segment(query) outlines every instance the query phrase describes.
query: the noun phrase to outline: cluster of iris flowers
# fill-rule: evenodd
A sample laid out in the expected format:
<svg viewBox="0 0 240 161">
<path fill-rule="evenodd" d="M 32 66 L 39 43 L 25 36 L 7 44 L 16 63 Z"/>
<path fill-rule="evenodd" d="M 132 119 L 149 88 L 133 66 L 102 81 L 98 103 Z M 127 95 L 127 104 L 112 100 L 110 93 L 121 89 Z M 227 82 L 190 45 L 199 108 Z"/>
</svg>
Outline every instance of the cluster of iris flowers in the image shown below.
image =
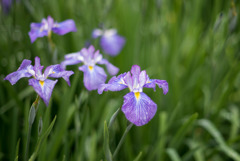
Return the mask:
<svg viewBox="0 0 240 161">
<path fill-rule="evenodd" d="M 48 106 L 53 89 L 58 80 L 51 80 L 50 77 L 55 78 L 59 78 L 61 77 L 70 85 L 69 77 L 75 72 L 65 70 L 67 65 L 73 65 L 81 63 L 84 64 L 78 68 L 84 73 L 83 83 L 87 90 L 98 90 L 99 95 L 106 91 L 119 91 L 129 87 L 130 92 L 124 96 L 124 101 L 121 109 L 129 121 L 137 126 L 141 126 L 147 124 L 154 116 L 157 110 L 157 104 L 152 101 L 143 91 L 143 88 L 152 88 L 155 90 L 156 85 L 160 88 L 162 88 L 165 95 L 168 91 L 168 83 L 164 80 L 150 79 L 145 70 L 142 71 L 138 65 L 132 65 L 131 71 L 123 73 L 118 76 L 114 76 L 115 75 L 118 73 L 119 69 L 108 61 L 109 60 L 103 58 L 102 54 L 91 45 L 90 47 L 82 49 L 78 52 L 65 55 L 64 61 L 59 64 L 48 66 L 42 74 L 43 66 L 41 66 L 39 57 L 35 57 L 35 64 L 33 67 L 30 60 L 24 59 L 18 70 L 6 76 L 4 80 L 8 80 L 13 85 L 20 79 L 24 77 L 34 77 L 29 80 L 29 85 L 33 87 L 37 94 L 43 99 L 44 103 Z M 70 19 L 59 23 L 55 21 L 50 15 L 47 19 L 43 19 L 41 23 L 31 23 L 31 29 L 29 33 L 32 44 L 38 37 L 42 37 L 46 36 L 51 37 L 52 32 L 61 35 L 71 32 L 76 32 L 77 29 L 74 21 Z M 104 52 L 105 53 L 114 56 L 119 54 L 125 44 L 125 38 L 117 34 L 116 29 L 101 30 L 103 29 L 94 29 L 92 33 L 92 38 L 100 38 L 100 45 Z M 108 72 L 112 77 L 106 85 L 105 83 L 107 76 L 103 68 L 98 65 L 105 65 Z"/>
</svg>

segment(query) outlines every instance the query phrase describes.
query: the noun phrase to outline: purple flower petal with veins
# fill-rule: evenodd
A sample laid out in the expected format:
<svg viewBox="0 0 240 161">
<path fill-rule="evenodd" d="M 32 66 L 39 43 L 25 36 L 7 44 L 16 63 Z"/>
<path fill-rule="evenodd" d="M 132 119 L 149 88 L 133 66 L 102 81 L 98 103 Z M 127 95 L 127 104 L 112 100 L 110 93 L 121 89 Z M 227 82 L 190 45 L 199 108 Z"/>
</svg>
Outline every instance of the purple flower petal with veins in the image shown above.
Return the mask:
<svg viewBox="0 0 240 161">
<path fill-rule="evenodd" d="M 9 80 L 12 85 L 14 84 L 20 79 L 24 77 L 29 77 L 33 76 L 33 78 L 29 80 L 29 85 L 33 86 L 33 87 L 38 94 L 43 100 L 47 107 L 54 87 L 57 82 L 57 80 L 54 81 L 47 78 L 51 77 L 54 78 L 59 78 L 61 77 L 66 80 L 70 87 L 70 84 L 69 78 L 73 73 L 74 72 L 64 70 L 59 64 L 50 66 L 45 69 L 44 74 L 42 74 L 42 72 L 43 66 L 41 66 L 39 57 L 35 57 L 35 65 L 33 66 L 31 65 L 31 61 L 26 59 L 24 60 L 23 61 L 19 68 L 16 72 L 11 73 L 5 77 L 5 80 Z"/>
<path fill-rule="evenodd" d="M 84 84 L 85 86 L 89 91 L 97 89 L 99 86 L 99 85 L 103 84 L 106 80 L 107 76 L 103 69 L 103 68 L 100 67 L 96 65 L 94 66 L 90 66 L 84 65 L 80 67 L 79 66 L 79 70 L 83 71 L 84 73 Z"/>
<path fill-rule="evenodd" d="M 137 65 L 133 65 L 130 72 L 125 73 L 120 75 L 116 77 L 116 76 L 110 79 L 110 81 L 106 84 L 102 84 L 98 89 L 98 93 L 101 94 L 105 91 L 119 91 L 128 87 L 130 91 L 130 93 L 126 94 L 124 97 L 124 103 L 122 107 L 122 110 L 129 121 L 133 123 L 137 126 L 141 126 L 146 124 L 152 119 L 155 114 L 157 109 L 157 105 L 144 93 L 143 92 L 143 87 L 149 88 L 153 88 L 155 91 L 155 86 L 158 85 L 158 87 L 163 89 L 163 93 L 166 94 L 168 91 L 168 83 L 164 80 L 153 79 L 149 79 L 148 75 L 147 75 L 145 70 L 141 71 L 140 67 Z"/>
<path fill-rule="evenodd" d="M 24 77 L 31 77 L 32 75 L 33 74 L 29 73 L 30 68 L 32 71 L 33 66 L 31 65 L 31 61 L 26 59 L 25 58 L 17 71 L 10 74 L 5 77 L 4 80 L 7 80 L 13 85 L 20 79 Z"/>
<path fill-rule="evenodd" d="M 98 49 L 96 52 L 94 46 L 91 45 L 89 48 L 83 48 L 80 52 L 74 53 L 69 54 L 65 55 L 65 59 L 61 64 L 61 66 L 65 68 L 67 64 L 68 65 L 73 65 L 78 63 L 82 63 L 85 64 L 78 69 L 84 72 L 84 84 L 86 88 L 90 91 L 91 90 L 97 90 L 100 85 L 105 83 L 107 76 L 105 72 L 102 67 L 97 66 L 97 64 L 102 64 L 106 65 L 107 71 L 108 69 L 109 74 L 114 75 L 118 73 L 119 69 L 113 65 L 105 59 L 103 59 L 101 54 L 100 54 Z"/>
<path fill-rule="evenodd" d="M 55 81 L 47 79 L 43 81 L 34 79 L 34 78 L 30 79 L 29 80 L 29 85 L 33 86 L 33 87 L 37 93 L 43 100 L 46 105 L 47 106 L 48 106 L 50 98 L 51 98 L 51 95 L 54 87 L 58 80 L 55 80 Z"/>
<path fill-rule="evenodd" d="M 138 92 L 134 93 L 135 92 L 130 92 L 124 96 L 124 102 L 122 108 L 122 110 L 128 120 L 138 126 L 140 126 L 144 125 L 150 121 L 153 117 L 155 114 L 157 110 L 157 106 L 146 94 L 142 92 Z"/>
<path fill-rule="evenodd" d="M 52 31 L 57 34 L 62 35 L 63 35 L 69 32 L 76 32 L 77 30 L 76 26 L 74 21 L 70 19 L 59 23 L 54 21 L 52 17 L 50 16 L 48 16 L 47 19 L 42 19 L 42 22 L 40 23 L 31 23 L 31 26 L 30 24 L 31 29 L 29 33 L 30 38 L 32 43 L 39 37 L 50 36 Z"/>
</svg>

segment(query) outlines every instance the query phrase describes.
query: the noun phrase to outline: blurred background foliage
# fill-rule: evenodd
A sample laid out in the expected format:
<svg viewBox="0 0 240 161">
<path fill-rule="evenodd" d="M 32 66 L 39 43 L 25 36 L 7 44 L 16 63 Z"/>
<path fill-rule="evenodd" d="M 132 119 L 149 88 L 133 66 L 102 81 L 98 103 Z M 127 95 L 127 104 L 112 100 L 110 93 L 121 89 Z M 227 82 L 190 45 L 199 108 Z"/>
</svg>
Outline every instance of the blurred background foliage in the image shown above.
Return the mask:
<svg viewBox="0 0 240 161">
<path fill-rule="evenodd" d="M 158 104 L 158 109 L 154 118 L 147 125 L 140 127 L 133 126 L 126 138 L 115 160 L 122 161 L 137 159 L 151 161 L 161 160 L 182 161 L 229 161 L 233 160 L 240 161 L 240 135 L 239 131 L 240 82 L 240 38 L 239 13 L 240 5 L 239 1 L 229 0 L 222 1 L 216 0 L 140 0 L 67 0 L 15 0 L 8 14 L 4 13 L 1 6 L 0 24 L 0 160 L 23 160 L 25 151 L 28 122 L 28 114 L 30 107 L 36 96 L 33 88 L 28 86 L 27 79 L 22 79 L 14 86 L 3 80 L 6 75 L 16 70 L 20 65 L 23 59 L 33 60 L 35 56 L 40 56 L 42 65 L 47 66 L 51 65 L 53 53 L 49 47 L 47 37 L 37 39 L 32 45 L 28 34 L 31 22 L 38 22 L 49 15 L 59 22 L 68 19 L 73 19 L 77 26 L 78 31 L 61 36 L 53 34 L 53 40 L 56 45 L 58 54 L 57 58 L 58 64 L 63 60 L 65 54 L 78 51 L 91 41 L 91 31 L 102 24 L 107 28 L 116 28 L 120 34 L 126 38 L 126 44 L 121 53 L 115 57 L 104 56 L 121 69 L 119 73 L 128 72 L 133 64 L 137 64 L 147 71 L 151 78 L 167 80 L 169 84 L 169 93 L 164 96 L 160 88 L 154 92 L 150 89 L 143 90 Z M 49 161 L 72 160 L 85 161 L 106 160 L 103 149 L 104 135 L 104 121 L 109 121 L 111 116 L 123 104 L 123 96 L 129 91 L 125 90 L 118 92 L 108 92 L 98 95 L 96 91 L 87 91 L 83 85 L 83 75 L 76 66 L 67 67 L 75 72 L 71 79 L 71 87 L 68 87 L 64 80 L 60 80 L 53 91 L 49 108 L 41 101 L 35 122 L 33 126 L 30 144 L 30 154 L 37 152 L 37 161 Z M 128 124 L 124 115 L 121 111 L 109 132 L 109 145 L 112 152 L 113 152 Z M 56 114 L 57 118 L 50 135 L 41 144 L 38 151 L 34 148 L 38 145 L 38 118 L 43 117 L 43 132 L 47 129 Z M 92 41 L 96 48 L 100 49 L 98 41 Z"/>
</svg>

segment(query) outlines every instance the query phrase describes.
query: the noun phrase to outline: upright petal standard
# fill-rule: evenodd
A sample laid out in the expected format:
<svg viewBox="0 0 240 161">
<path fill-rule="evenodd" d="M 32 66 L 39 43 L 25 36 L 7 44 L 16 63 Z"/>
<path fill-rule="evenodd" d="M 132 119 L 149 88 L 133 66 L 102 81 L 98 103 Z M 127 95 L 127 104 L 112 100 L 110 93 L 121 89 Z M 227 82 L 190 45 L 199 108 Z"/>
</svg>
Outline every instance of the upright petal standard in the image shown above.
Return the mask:
<svg viewBox="0 0 240 161">
<path fill-rule="evenodd" d="M 93 39 L 100 37 L 100 45 L 105 53 L 111 55 L 111 56 L 115 56 L 119 54 L 119 53 L 122 49 L 125 44 L 125 38 L 117 34 L 117 30 L 113 29 L 104 30 L 98 29 L 94 29 L 92 33 L 92 38 L 95 38 Z"/>
<path fill-rule="evenodd" d="M 41 23 L 31 23 L 30 27 L 31 27 L 29 34 L 32 44 L 38 37 L 51 36 L 52 31 L 53 32 L 59 35 L 63 35 L 69 32 L 76 32 L 77 30 L 75 23 L 73 20 L 69 19 L 59 23 L 55 21 L 54 20 L 51 16 L 48 16 L 47 19 L 43 18 Z"/>
<path fill-rule="evenodd" d="M 124 73 L 116 77 L 116 76 L 109 80 L 110 81 L 106 84 L 102 84 L 98 89 L 98 93 L 101 94 L 105 91 L 119 91 L 124 89 L 128 87 L 130 91 L 129 93 L 124 96 L 124 102 L 122 108 L 122 110 L 128 120 L 138 126 L 141 126 L 146 124 L 152 119 L 155 114 L 157 110 L 157 104 L 152 101 L 151 98 L 146 95 L 143 91 L 143 87 L 149 88 L 153 88 L 155 91 L 155 86 L 158 85 L 158 87 L 163 89 L 163 93 L 166 94 L 168 91 L 168 85 L 167 81 L 163 80 L 153 79 L 149 79 L 148 75 L 147 75 L 145 70 L 141 71 L 140 67 L 137 65 L 133 65 L 131 69 L 131 72 Z"/>
<path fill-rule="evenodd" d="M 4 80 L 8 80 L 13 86 L 20 78 L 26 77 L 30 77 L 33 76 L 33 78 L 29 79 L 29 85 L 33 86 L 33 87 L 39 96 L 43 99 L 44 103 L 48 106 L 49 102 L 52 92 L 53 89 L 58 80 L 52 80 L 48 79 L 49 77 L 56 78 L 60 78 L 60 77 L 64 78 L 67 82 L 70 87 L 70 83 L 69 78 L 73 73 L 73 71 L 67 71 L 62 68 L 59 64 L 55 65 L 48 66 L 45 70 L 43 74 L 42 73 L 43 66 L 41 66 L 39 57 L 35 57 L 35 64 L 33 67 L 31 64 L 31 60 L 24 59 L 18 70 L 6 76 Z"/>
<path fill-rule="evenodd" d="M 74 65 L 80 63 L 81 63 L 85 64 L 81 66 L 80 65 L 79 70 L 84 72 L 84 84 L 85 86 L 89 91 L 98 89 L 99 85 L 105 83 L 107 76 L 103 68 L 95 64 L 105 64 L 108 71 L 111 75 L 116 75 L 118 72 L 120 70 L 105 59 L 101 57 L 103 56 L 99 53 L 99 50 L 95 51 L 95 47 L 91 45 L 87 50 L 87 48 L 83 48 L 80 52 L 74 53 L 69 54 L 65 55 L 65 59 L 61 64 L 61 65 L 64 69 L 68 65 Z"/>
</svg>

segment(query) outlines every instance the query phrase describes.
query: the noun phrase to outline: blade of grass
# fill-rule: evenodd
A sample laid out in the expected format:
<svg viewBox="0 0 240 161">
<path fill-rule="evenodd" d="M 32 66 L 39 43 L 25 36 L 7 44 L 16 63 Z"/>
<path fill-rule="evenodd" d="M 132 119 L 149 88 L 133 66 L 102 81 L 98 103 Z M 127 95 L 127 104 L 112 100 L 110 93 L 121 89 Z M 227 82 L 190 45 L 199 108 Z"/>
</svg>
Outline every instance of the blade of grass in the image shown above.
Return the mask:
<svg viewBox="0 0 240 161">
<path fill-rule="evenodd" d="M 181 159 L 175 149 L 171 148 L 168 148 L 166 151 L 169 156 L 170 157 L 172 161 L 181 161 Z"/>
<path fill-rule="evenodd" d="M 172 147 L 178 148 L 180 144 L 183 140 L 184 137 L 187 133 L 191 127 L 192 127 L 198 116 L 198 114 L 196 113 L 192 115 L 181 127 L 177 132 L 176 134 L 171 141 L 169 146 Z"/>
<path fill-rule="evenodd" d="M 49 126 L 48 128 L 42 136 L 41 134 L 41 136 L 38 140 L 35 150 L 31 156 L 29 160 L 30 161 L 34 161 L 36 158 L 41 147 L 43 141 L 46 140 L 52 129 L 55 123 L 57 116 L 55 116 L 53 120 Z"/>
<path fill-rule="evenodd" d="M 220 146 L 220 150 L 222 151 L 228 156 L 234 160 L 239 161 L 240 161 L 240 157 L 239 153 L 238 153 L 233 149 L 226 144 L 223 137 L 219 131 L 217 129 L 209 120 L 203 119 L 201 120 L 199 120 L 198 123 L 200 126 L 207 130 L 216 141 L 219 145 Z"/>
</svg>

